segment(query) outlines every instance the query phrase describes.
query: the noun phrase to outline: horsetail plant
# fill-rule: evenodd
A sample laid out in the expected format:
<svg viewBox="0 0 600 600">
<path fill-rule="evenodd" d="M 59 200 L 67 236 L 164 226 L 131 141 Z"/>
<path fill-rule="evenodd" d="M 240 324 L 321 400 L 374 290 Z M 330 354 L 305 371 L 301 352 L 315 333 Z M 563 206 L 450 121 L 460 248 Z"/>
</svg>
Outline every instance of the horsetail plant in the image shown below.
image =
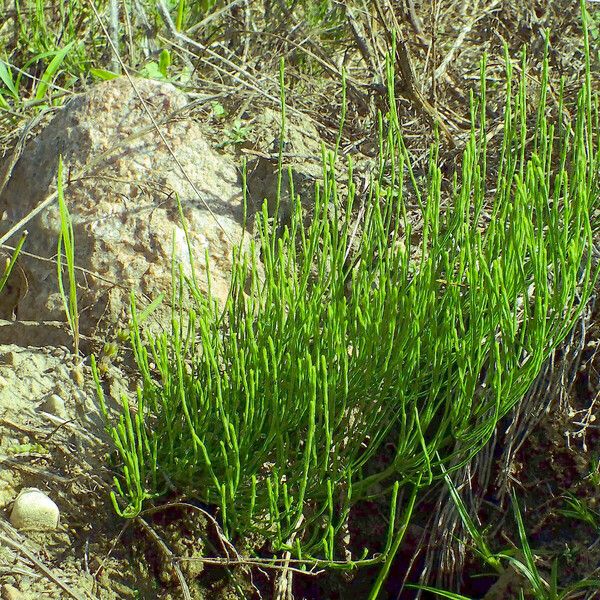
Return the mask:
<svg viewBox="0 0 600 600">
<path fill-rule="evenodd" d="M 536 377 L 545 359 L 567 334 L 587 302 L 595 283 L 591 214 L 597 207 L 597 135 L 588 68 L 573 124 L 566 124 L 561 97 L 555 125 L 549 122 L 545 92 L 538 109 L 534 137 L 530 139 L 525 79 L 513 90 L 512 69 L 507 59 L 507 98 L 497 176 L 490 173 L 485 118 L 485 60 L 482 66 L 481 99 L 472 98 L 472 124 L 460 170 L 446 186 L 438 161 L 438 142 L 431 147 L 426 185 L 421 185 L 403 140 L 394 91 L 393 61 L 388 61 L 389 112 L 380 116 L 380 157 L 366 197 L 358 198 L 349 161 L 347 190 L 342 191 L 335 174 L 336 154 L 323 152 L 323 183 L 317 186 L 309 223 L 296 196 L 291 221 L 278 237 L 265 204 L 256 219 L 259 239 L 249 253 L 237 252 L 233 264 L 231 291 L 223 312 L 203 297 L 193 280 L 178 276 L 171 330 L 160 335 L 144 334 L 137 325 L 134 302 L 131 343 L 142 381 L 135 401 L 124 399 L 119 423 L 109 426 L 122 466 L 113 497 L 116 509 L 127 518 L 138 514 L 146 502 L 175 491 L 217 509 L 225 534 L 232 540 L 248 534 L 263 536 L 270 552 L 288 551 L 297 561 L 348 569 L 363 561 L 390 561 L 419 489 L 463 464 L 487 442 L 499 419 L 518 403 Z M 342 535 L 356 501 L 387 494 L 391 497 L 390 533 L 383 554 L 369 558 L 368 551 L 356 561 L 342 560 Z M 365 215 L 358 230 L 352 217 L 359 204 Z M 400 492 L 405 490 L 403 518 L 397 520 Z M 547 86 L 547 61 L 542 72 L 541 90 Z M 418 210 L 409 209 L 408 199 L 416 199 Z M 387 462 L 380 459 L 385 445 Z"/>
</svg>

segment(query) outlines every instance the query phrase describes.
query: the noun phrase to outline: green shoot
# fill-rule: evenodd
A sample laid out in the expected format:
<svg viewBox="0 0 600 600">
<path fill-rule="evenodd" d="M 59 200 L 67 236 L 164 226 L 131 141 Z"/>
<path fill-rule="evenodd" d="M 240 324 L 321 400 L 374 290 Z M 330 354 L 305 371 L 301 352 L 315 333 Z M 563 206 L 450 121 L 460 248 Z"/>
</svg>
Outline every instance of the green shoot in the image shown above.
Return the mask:
<svg viewBox="0 0 600 600">
<path fill-rule="evenodd" d="M 470 537 L 474 544 L 474 549 L 484 562 L 492 568 L 499 574 L 503 573 L 504 569 L 498 556 L 489 546 L 484 536 L 469 514 L 468 510 L 455 486 L 449 476 L 445 473 L 444 478 L 453 502 Z"/>
<path fill-rule="evenodd" d="M 46 94 L 49 85 L 55 77 L 67 54 L 73 46 L 75 42 L 71 42 L 62 49 L 56 52 L 42 76 L 39 83 L 36 88 L 35 97 L 36 100 L 41 101 Z"/>
<path fill-rule="evenodd" d="M 512 505 L 519 538 L 519 547 L 515 550 L 508 550 L 493 552 L 485 539 L 484 535 L 474 523 L 450 478 L 446 474 L 445 479 L 460 516 L 475 546 L 475 550 L 480 557 L 500 575 L 507 569 L 505 565 L 509 565 L 526 579 L 529 585 L 527 589 L 520 589 L 520 597 L 525 598 L 525 593 L 530 594 L 537 600 L 567 600 L 583 590 L 600 590 L 600 581 L 591 579 L 584 579 L 565 588 L 561 589 L 558 584 L 558 561 L 554 560 L 552 566 L 549 580 L 544 579 L 539 571 L 534 554 L 531 549 L 515 492 L 512 492 Z M 432 592 L 442 597 L 454 600 L 470 600 L 459 594 L 428 586 L 418 585 L 410 585 L 406 587 Z"/>
<path fill-rule="evenodd" d="M 600 530 L 600 513 L 589 507 L 585 501 L 578 498 L 573 493 L 568 493 L 566 496 L 566 508 L 559 510 L 559 514 L 579 520 L 587 524 L 595 530 Z"/>
<path fill-rule="evenodd" d="M 0 277 L 0 291 L 4 288 L 13 269 L 15 265 L 19 254 L 27 238 L 28 232 L 24 231 L 21 235 L 17 244 L 12 253 L 11 257 L 6 261 L 3 274 Z"/>
<path fill-rule="evenodd" d="M 62 157 L 59 157 L 57 188 L 61 230 L 58 238 L 57 261 L 58 285 L 68 323 L 74 340 L 74 352 L 77 362 L 79 359 L 79 317 L 77 301 L 77 287 L 75 273 L 75 252 L 73 226 L 70 214 L 64 198 L 63 169 Z M 63 247 L 66 264 L 68 283 L 68 295 L 63 282 Z"/>
</svg>

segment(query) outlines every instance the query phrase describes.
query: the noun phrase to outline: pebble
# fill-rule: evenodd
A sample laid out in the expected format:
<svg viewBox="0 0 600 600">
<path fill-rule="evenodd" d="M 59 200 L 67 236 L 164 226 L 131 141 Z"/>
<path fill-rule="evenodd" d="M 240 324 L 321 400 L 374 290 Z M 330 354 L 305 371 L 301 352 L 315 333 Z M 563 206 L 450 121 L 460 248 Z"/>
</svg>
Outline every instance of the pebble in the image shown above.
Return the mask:
<svg viewBox="0 0 600 600">
<path fill-rule="evenodd" d="M 13 586 L 9 584 L 4 584 L 2 587 L 2 592 L 1 594 L 2 600 L 25 600 L 26 596 L 23 593 Z"/>
<path fill-rule="evenodd" d="M 2 600 L 25 600 L 26 596 L 19 590 L 13 586 L 9 584 L 4 584 L 2 587 L 2 592 L 1 594 Z"/>
<path fill-rule="evenodd" d="M 48 496 L 36 488 L 24 488 L 19 494 L 14 502 L 10 517 L 10 522 L 17 529 L 26 530 L 49 531 L 53 530 L 58 526 L 60 514 L 58 507 Z"/>
<path fill-rule="evenodd" d="M 44 402 L 39 407 L 46 412 L 54 415 L 60 418 L 65 419 L 68 417 L 66 409 L 65 402 L 58 394 L 53 393 L 46 398 Z"/>
</svg>

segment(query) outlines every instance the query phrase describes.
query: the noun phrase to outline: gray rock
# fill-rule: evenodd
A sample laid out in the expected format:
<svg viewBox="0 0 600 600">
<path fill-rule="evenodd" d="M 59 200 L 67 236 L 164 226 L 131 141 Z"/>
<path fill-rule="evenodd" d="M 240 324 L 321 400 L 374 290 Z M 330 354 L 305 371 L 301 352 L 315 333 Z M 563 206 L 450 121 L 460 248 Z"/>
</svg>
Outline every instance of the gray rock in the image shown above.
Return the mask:
<svg viewBox="0 0 600 600">
<path fill-rule="evenodd" d="M 0 223 L 0 235 L 31 211 L 56 189 L 58 158 L 62 154 L 66 182 L 65 198 L 72 216 L 75 241 L 76 264 L 88 271 L 77 276 L 81 333 L 94 333 L 99 326 L 122 323 L 129 308 L 129 292 L 135 290 L 140 307 L 170 289 L 172 247 L 186 274 L 191 274 L 189 255 L 175 197 L 179 195 L 188 226 L 196 273 L 201 286 L 206 289 L 205 251 L 208 252 L 213 295 L 223 303 L 229 289 L 232 251 L 242 238 L 242 192 L 236 165 L 210 148 L 198 124 L 185 117 L 186 96 L 167 83 L 138 79 L 134 83 L 158 122 L 166 140 L 194 185 L 187 181 L 152 123 L 127 79 L 118 79 L 102 83 L 66 104 L 41 133 L 26 146 L 0 199 L 0 212 L 6 216 Z M 42 321 L 65 320 L 54 264 L 22 255 L 14 272 L 10 297 L 0 296 L 0 318 Z M 27 224 L 29 236 L 24 250 L 52 261 L 56 254 L 60 223 L 56 201 Z M 165 306 L 162 317 L 168 318 L 169 311 Z"/>
</svg>

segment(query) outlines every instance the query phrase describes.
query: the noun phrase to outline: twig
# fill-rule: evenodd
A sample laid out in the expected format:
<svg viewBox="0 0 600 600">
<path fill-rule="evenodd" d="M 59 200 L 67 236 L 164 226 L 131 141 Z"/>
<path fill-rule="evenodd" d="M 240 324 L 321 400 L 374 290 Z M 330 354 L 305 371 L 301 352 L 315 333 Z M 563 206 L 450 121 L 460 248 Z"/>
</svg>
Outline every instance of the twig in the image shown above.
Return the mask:
<svg viewBox="0 0 600 600">
<path fill-rule="evenodd" d="M 435 66 L 437 62 L 437 27 L 439 15 L 439 8 L 437 0 L 432 0 L 431 7 L 431 18 L 432 22 L 431 31 L 431 62 L 432 66 L 431 75 L 431 94 L 430 96 L 433 107 L 436 107 L 437 93 L 437 79 L 435 71 L 436 71 Z"/>
<path fill-rule="evenodd" d="M 286 564 L 287 558 L 277 559 L 249 559 L 243 558 L 239 560 L 230 560 L 225 558 L 197 557 L 179 557 L 178 562 L 199 562 L 204 564 L 220 566 L 236 566 L 255 567 L 259 569 L 266 569 L 278 571 L 292 572 L 300 575 L 316 577 L 324 573 L 325 569 L 313 570 L 305 570 L 298 568 L 292 567 Z M 349 566 L 348 561 L 328 561 L 327 566 L 339 565 L 340 566 Z M 295 561 L 289 560 L 290 565 L 295 562 L 304 565 L 310 561 Z M 271 564 L 278 561 L 284 563 L 282 564 Z M 353 562 L 352 566 L 358 565 L 358 562 Z"/>
<path fill-rule="evenodd" d="M 155 542 L 163 553 L 168 559 L 178 579 L 185 600 L 192 600 L 188 585 L 179 566 L 177 559 L 172 551 L 167 546 L 165 543 L 155 531 L 142 517 L 138 516 L 135 520 Z"/>
<path fill-rule="evenodd" d="M 246 71 L 228 59 L 218 54 L 203 44 L 194 40 L 183 34 L 177 31 L 169 13 L 162 0 L 157 1 L 158 10 L 171 36 L 181 43 L 192 46 L 227 65 L 231 69 L 243 77 L 239 80 L 241 84 L 258 92 L 265 97 L 279 105 L 282 100 L 274 96 L 263 90 L 260 85 L 260 82 Z M 296 112 L 303 116 L 301 112 L 289 107 L 292 112 Z M 211 66 L 218 68 L 215 64 Z"/>
<path fill-rule="evenodd" d="M 38 476 L 42 475 L 45 478 L 51 481 L 55 481 L 62 484 L 71 483 L 79 478 L 77 476 L 70 478 L 55 474 L 45 469 L 35 467 L 21 462 L 5 455 L 0 455 L 0 464 L 5 464 L 27 473 Z M 48 458 L 45 454 L 42 458 Z"/>
<path fill-rule="evenodd" d="M 139 514 L 144 515 L 150 515 L 173 508 L 182 508 L 191 509 L 201 513 L 204 517 L 210 521 L 217 534 L 223 550 L 223 551 L 229 560 L 231 554 L 238 560 L 241 560 L 237 551 L 233 545 L 225 536 L 221 528 L 215 518 L 207 511 L 198 506 L 184 502 L 172 502 L 148 509 Z"/>
<path fill-rule="evenodd" d="M 129 55 L 129 63 L 134 65 L 135 61 L 134 53 L 133 30 L 133 26 L 131 20 L 130 9 L 125 1 L 123 5 L 123 11 L 125 24 L 125 28 L 127 40 L 127 44 L 126 44 Z"/>
<path fill-rule="evenodd" d="M 343 5 L 346 13 L 346 17 L 355 41 L 362 56 L 371 74 L 371 78 L 378 83 L 382 83 L 382 74 L 377 68 L 373 54 L 374 54 L 368 43 L 364 34 L 361 30 L 361 26 L 355 18 L 353 12 L 347 3 Z"/>
<path fill-rule="evenodd" d="M 424 34 L 421 20 L 416 11 L 413 0 L 406 0 L 408 8 L 409 19 L 413 28 L 417 34 L 420 38 L 424 38 Z"/>
<path fill-rule="evenodd" d="M 119 4 L 118 0 L 110 0 L 109 5 L 109 36 L 110 43 L 113 48 L 119 49 Z M 121 72 L 120 64 L 117 57 L 113 55 L 110 62 L 110 69 L 115 73 L 120 74 Z"/>
<path fill-rule="evenodd" d="M 249 0 L 244 0 L 243 5 L 243 31 L 250 29 L 251 17 L 250 3 Z M 244 39 L 242 55 L 241 59 L 244 64 L 247 62 L 250 49 L 250 37 L 247 35 L 245 35 Z"/>
<path fill-rule="evenodd" d="M 417 85 L 413 67 L 407 46 L 402 37 L 400 28 L 392 7 L 388 5 L 386 12 L 382 7 L 379 0 L 374 0 L 375 7 L 387 38 L 389 47 L 395 47 L 395 62 L 399 67 L 403 85 L 397 90 L 410 101 L 417 110 L 429 120 L 432 125 L 437 125 L 444 136 L 452 147 L 456 147 L 456 143 L 452 134 L 437 110 L 432 106 L 423 95 Z M 391 29 L 388 22 L 391 15 Z M 392 33 L 392 30 L 396 32 L 396 39 Z"/>
<path fill-rule="evenodd" d="M 492 11 L 500 2 L 500 0 L 495 0 L 481 12 L 476 11 L 474 17 L 467 22 L 463 27 L 454 42 L 451 48 L 435 71 L 434 75 L 435 79 L 441 78 L 445 73 L 449 65 L 454 59 L 456 54 L 463 45 L 465 39 L 470 33 L 475 25 L 479 21 Z"/>
<path fill-rule="evenodd" d="M 237 5 L 247 0 L 233 0 L 233 1 L 219 10 L 215 10 L 202 20 L 191 27 L 187 31 L 188 34 L 191 34 L 200 29 L 204 27 L 214 20 L 218 18 L 225 13 L 229 11 Z"/>
<path fill-rule="evenodd" d="M 130 525 L 131 521 L 127 521 L 119 533 L 113 541 L 110 548 L 106 554 L 103 558 L 93 575 L 95 579 L 103 569 L 106 562 L 114 550 L 127 529 Z"/>
<path fill-rule="evenodd" d="M 24 540 L 15 541 L 6 535 L 0 533 L 0 542 L 9 547 L 26 558 L 51 581 L 57 585 L 71 597 L 77 600 L 85 600 L 84 597 L 75 591 L 56 575 L 30 551 L 25 546 Z M 5 523 L 0 520 L 0 527 L 6 531 L 12 533 L 11 529 Z M 89 598 L 96 600 L 95 596 L 89 594 Z"/>
<path fill-rule="evenodd" d="M 275 570 L 291 570 L 298 573 L 315 576 L 321 574 L 324 570 L 314 570 L 316 566 L 314 561 L 291 559 L 291 557 L 278 558 L 254 558 L 250 559 L 241 557 L 231 542 L 227 539 L 215 518 L 207 511 L 198 506 L 185 502 L 173 502 L 145 510 L 139 515 L 146 516 L 174 508 L 182 508 L 191 509 L 201 513 L 213 525 L 226 556 L 225 558 L 211 557 L 178 557 L 178 562 L 200 562 L 213 565 L 230 566 L 238 565 L 243 566 L 251 566 Z M 306 565 L 311 564 L 314 569 L 309 571 L 290 567 L 291 564 Z M 323 564 L 346 565 L 346 561 L 323 561 Z M 359 565 L 360 560 L 352 564 Z"/>
<path fill-rule="evenodd" d="M 333 76 L 337 77 L 341 80 L 342 74 L 337 66 L 331 61 L 329 57 L 310 37 L 306 37 L 301 44 L 288 36 L 285 37 L 277 33 L 266 31 L 257 31 L 245 30 L 243 33 L 262 37 L 269 36 L 284 42 L 303 52 L 318 63 Z M 368 94 L 359 88 L 367 88 L 368 84 L 361 82 L 348 73 L 345 73 L 345 80 L 348 92 L 357 100 L 361 102 L 364 106 L 368 106 Z M 294 18 L 293 13 L 290 13 L 290 19 Z M 304 44 L 309 45 L 312 49 L 306 48 Z"/>
<path fill-rule="evenodd" d="M 136 18 L 141 24 L 146 33 L 146 46 L 140 44 L 144 51 L 145 58 L 148 58 L 151 54 L 157 50 L 156 36 L 155 35 L 154 28 L 150 22 L 146 13 L 142 0 L 133 0 L 132 2 L 131 9 Z"/>
<path fill-rule="evenodd" d="M 274 586 L 274 600 L 292 600 L 293 580 L 293 569 L 290 568 L 291 553 L 289 550 L 284 553 L 284 563 L 280 575 L 276 578 Z M 293 532 L 285 544 L 291 547 L 298 533 L 298 531 L 304 519 L 304 515 L 301 514 L 297 521 Z"/>
</svg>

